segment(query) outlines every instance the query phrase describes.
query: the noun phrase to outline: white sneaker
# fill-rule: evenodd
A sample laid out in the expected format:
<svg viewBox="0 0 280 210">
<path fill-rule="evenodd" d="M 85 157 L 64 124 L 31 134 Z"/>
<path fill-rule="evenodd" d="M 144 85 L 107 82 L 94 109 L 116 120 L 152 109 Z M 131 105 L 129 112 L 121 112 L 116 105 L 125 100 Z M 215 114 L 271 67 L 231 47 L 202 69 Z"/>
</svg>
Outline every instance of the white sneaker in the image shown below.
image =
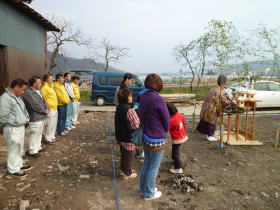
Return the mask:
<svg viewBox="0 0 280 210">
<path fill-rule="evenodd" d="M 158 188 L 156 187 L 155 186 L 154 193 L 158 192 Z M 142 195 L 144 194 L 140 192 L 141 197 Z"/>
<path fill-rule="evenodd" d="M 172 173 L 177 174 L 182 174 L 183 172 L 182 168 L 178 169 L 172 169 L 172 167 L 169 171 Z"/>
<path fill-rule="evenodd" d="M 128 179 L 136 178 L 137 177 L 137 173 L 132 173 L 132 174 L 128 176 L 126 175 L 123 176 L 123 179 L 127 180 Z"/>
<path fill-rule="evenodd" d="M 120 174 L 118 175 L 122 176 L 126 176 L 123 171 L 120 170 Z M 133 168 L 132 171 L 132 173 L 135 173 L 136 172 Z"/>
<path fill-rule="evenodd" d="M 63 136 L 64 136 L 68 133 L 65 132 L 63 132 L 58 135 Z"/>
<path fill-rule="evenodd" d="M 72 123 L 74 124 L 72 125 L 76 126 L 80 124 L 80 122 L 76 121 Z"/>
<path fill-rule="evenodd" d="M 218 141 L 218 139 L 216 137 L 212 136 L 207 136 L 206 140 L 207 139 L 209 141 Z"/>
<path fill-rule="evenodd" d="M 67 132 L 71 131 L 72 128 L 67 128 L 66 127 L 65 132 Z"/>
<path fill-rule="evenodd" d="M 162 192 L 160 191 L 156 191 L 158 192 L 155 192 L 153 197 L 148 198 L 144 198 L 144 200 L 151 200 L 159 198 L 162 196 Z"/>
<path fill-rule="evenodd" d="M 72 125 L 71 129 L 75 129 L 77 127 Z"/>
</svg>

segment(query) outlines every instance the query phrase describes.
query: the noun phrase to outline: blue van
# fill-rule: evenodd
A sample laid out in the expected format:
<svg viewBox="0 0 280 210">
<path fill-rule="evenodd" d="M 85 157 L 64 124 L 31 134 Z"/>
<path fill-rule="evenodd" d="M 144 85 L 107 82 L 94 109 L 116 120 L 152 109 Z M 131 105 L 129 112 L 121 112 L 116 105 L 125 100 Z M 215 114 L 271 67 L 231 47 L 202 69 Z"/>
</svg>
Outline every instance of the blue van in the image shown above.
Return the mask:
<svg viewBox="0 0 280 210">
<path fill-rule="evenodd" d="M 93 74 L 92 89 L 92 101 L 95 101 L 98 106 L 102 106 L 106 103 L 114 103 L 115 96 L 117 88 L 120 86 L 122 80 L 125 73 L 103 72 L 94 72 Z M 139 92 L 143 90 L 144 88 L 143 82 L 139 79 L 137 75 L 132 74 L 133 78 L 132 86 L 128 86 L 133 92 L 133 100 L 135 101 L 139 95 Z"/>
</svg>

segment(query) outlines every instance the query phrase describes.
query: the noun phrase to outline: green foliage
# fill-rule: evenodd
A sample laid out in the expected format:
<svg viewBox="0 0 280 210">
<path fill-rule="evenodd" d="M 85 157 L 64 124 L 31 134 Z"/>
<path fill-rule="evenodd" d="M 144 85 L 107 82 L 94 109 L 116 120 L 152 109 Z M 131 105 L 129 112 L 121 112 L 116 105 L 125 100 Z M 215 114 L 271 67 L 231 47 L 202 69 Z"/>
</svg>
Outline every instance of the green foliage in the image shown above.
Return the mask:
<svg viewBox="0 0 280 210">
<path fill-rule="evenodd" d="M 246 44 L 243 39 L 239 34 L 236 28 L 231 21 L 211 20 L 206 28 L 208 31 L 210 41 L 212 49 L 212 59 L 213 57 L 212 63 L 213 67 L 218 70 L 220 74 L 226 74 L 229 70 L 231 66 L 231 61 L 235 59 L 241 59 L 248 53 L 248 49 Z"/>
<path fill-rule="evenodd" d="M 273 60 L 273 69 L 277 70 L 278 72 L 278 78 L 280 78 L 280 67 L 279 63 L 280 59 L 280 44 L 279 46 L 280 40 L 280 29 L 279 27 L 270 29 L 265 25 L 263 24 L 259 24 L 258 28 L 255 30 L 258 40 L 256 44 L 256 51 L 258 52 L 258 56 L 262 59 L 267 59 L 267 57 L 271 58 L 272 56 Z"/>
<path fill-rule="evenodd" d="M 91 91 L 87 91 L 84 90 L 80 91 L 80 97 L 81 95 L 80 101 L 85 101 L 83 102 L 91 101 Z"/>
<path fill-rule="evenodd" d="M 164 87 L 162 91 L 159 93 L 164 94 L 192 94 L 191 89 L 188 87 L 182 87 L 180 90 L 180 87 Z M 198 88 L 195 94 L 195 99 L 198 100 L 203 100 L 205 96 L 211 87 L 209 86 L 203 86 Z"/>
<path fill-rule="evenodd" d="M 174 52 L 175 57 L 178 63 L 185 67 L 189 69 L 192 74 L 192 79 L 190 83 L 190 89 L 192 93 L 196 93 L 199 89 L 200 83 L 207 69 L 208 73 L 212 75 L 221 74 L 226 74 L 232 67 L 231 63 L 233 59 L 239 59 L 243 58 L 248 51 L 246 44 L 240 36 L 232 22 L 226 21 L 215 20 L 211 20 L 208 25 L 205 29 L 205 33 L 197 39 L 193 40 L 186 44 L 182 43 L 175 47 Z M 194 84 L 195 79 L 198 81 Z"/>
</svg>

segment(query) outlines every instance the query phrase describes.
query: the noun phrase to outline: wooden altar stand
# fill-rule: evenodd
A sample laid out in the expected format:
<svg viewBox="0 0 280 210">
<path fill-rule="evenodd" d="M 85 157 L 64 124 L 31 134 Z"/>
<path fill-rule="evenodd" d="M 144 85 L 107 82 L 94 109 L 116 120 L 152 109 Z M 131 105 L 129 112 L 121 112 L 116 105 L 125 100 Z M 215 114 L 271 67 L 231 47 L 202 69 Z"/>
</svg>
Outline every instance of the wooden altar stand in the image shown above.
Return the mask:
<svg viewBox="0 0 280 210">
<path fill-rule="evenodd" d="M 255 132 L 256 110 L 256 103 L 260 101 L 250 99 L 252 100 L 244 100 L 242 106 L 243 109 L 245 109 L 245 117 L 244 128 L 241 128 L 241 122 L 242 118 L 241 113 L 222 113 L 222 114 L 221 118 L 223 118 L 226 114 L 228 117 L 228 131 L 221 132 L 223 133 L 224 144 L 225 142 L 229 145 L 263 145 L 263 143 L 255 140 Z M 249 120 L 249 113 L 251 109 L 253 113 L 252 117 L 252 120 Z M 233 132 L 233 127 L 232 122 L 235 117 L 235 128 Z M 222 123 L 225 120 L 221 119 L 221 120 Z M 217 134 L 217 137 L 219 137 L 219 134 Z"/>
</svg>

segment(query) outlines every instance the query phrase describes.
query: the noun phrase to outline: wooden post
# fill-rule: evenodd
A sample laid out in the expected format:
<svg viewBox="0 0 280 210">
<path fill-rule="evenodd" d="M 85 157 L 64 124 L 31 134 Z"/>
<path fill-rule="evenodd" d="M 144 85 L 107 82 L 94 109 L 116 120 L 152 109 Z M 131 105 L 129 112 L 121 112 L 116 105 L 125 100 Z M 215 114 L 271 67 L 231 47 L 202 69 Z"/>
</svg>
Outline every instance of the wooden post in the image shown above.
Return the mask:
<svg viewBox="0 0 280 210">
<path fill-rule="evenodd" d="M 252 140 L 256 139 L 255 138 L 255 128 L 256 114 L 256 102 L 253 102 L 253 114 L 252 129 Z"/>
<path fill-rule="evenodd" d="M 241 114 L 237 114 L 236 116 L 235 125 L 235 129 L 236 141 L 238 141 L 239 137 L 240 122 L 240 120 Z"/>
<path fill-rule="evenodd" d="M 280 123 L 278 123 L 276 130 L 276 136 L 275 143 L 275 147 L 278 148 L 279 146 L 280 141 L 279 143 L 280 140 Z"/>
<path fill-rule="evenodd" d="M 195 122 L 195 113 L 193 113 L 192 118 L 192 133 L 194 133 L 196 123 Z"/>
<path fill-rule="evenodd" d="M 220 149 L 223 149 L 224 141 L 223 143 L 224 129 L 224 116 L 222 102 L 222 95 L 221 97 L 222 93 L 221 89 L 220 87 L 220 92 L 219 105 L 220 111 L 219 109 L 220 113 Z"/>
<path fill-rule="evenodd" d="M 228 117 L 228 126 L 227 139 L 229 142 L 230 138 L 231 131 L 232 127 L 231 129 L 232 125 L 231 127 L 232 121 L 232 116 L 229 112 Z"/>
<path fill-rule="evenodd" d="M 249 115 L 248 117 L 249 111 L 248 107 L 246 107 L 246 112 L 245 127 L 245 142 L 247 140 L 248 136 L 248 123 Z"/>
<path fill-rule="evenodd" d="M 224 135 L 224 114 L 225 113 L 221 112 L 220 121 L 220 149 L 223 149 L 223 146 L 222 146 L 224 143 L 223 139 Z"/>
</svg>

